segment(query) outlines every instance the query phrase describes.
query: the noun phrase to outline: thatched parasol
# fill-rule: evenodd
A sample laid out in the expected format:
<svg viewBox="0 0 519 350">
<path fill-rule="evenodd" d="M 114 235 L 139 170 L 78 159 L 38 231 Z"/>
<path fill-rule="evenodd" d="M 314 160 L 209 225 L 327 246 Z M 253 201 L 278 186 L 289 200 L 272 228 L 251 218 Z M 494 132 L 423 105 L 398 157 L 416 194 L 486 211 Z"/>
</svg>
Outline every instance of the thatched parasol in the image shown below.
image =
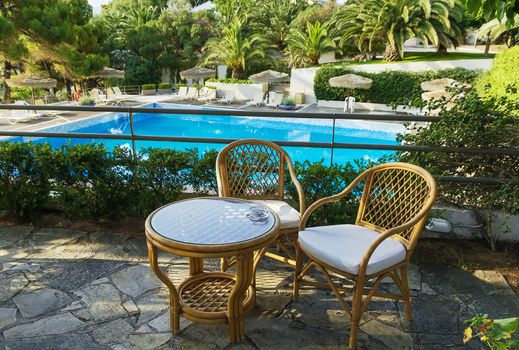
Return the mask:
<svg viewBox="0 0 519 350">
<path fill-rule="evenodd" d="M 185 80 L 190 79 L 203 79 L 212 78 L 216 76 L 216 70 L 211 69 L 202 67 L 194 67 L 187 70 L 181 71 L 180 74 L 181 79 Z"/>
<path fill-rule="evenodd" d="M 335 87 L 347 88 L 352 89 L 366 89 L 364 90 L 370 89 L 373 81 L 371 79 L 357 75 L 353 74 L 348 74 L 339 76 L 328 79 L 330 86 Z"/>
<path fill-rule="evenodd" d="M 440 79 L 436 79 L 422 82 L 420 85 L 422 90 L 425 91 L 433 92 L 438 91 L 445 91 L 447 87 L 454 87 L 457 83 L 454 79 L 448 78 L 444 78 Z"/>
<path fill-rule="evenodd" d="M 57 83 L 57 80 L 52 78 L 43 77 L 36 74 L 21 74 L 23 75 L 18 75 L 6 81 L 7 85 L 11 86 L 26 87 L 31 88 L 32 94 L 32 104 L 35 105 L 35 101 L 34 88 L 44 88 L 48 89 L 56 87 Z"/>
<path fill-rule="evenodd" d="M 118 70 L 113 68 L 108 67 L 104 67 L 103 69 L 93 74 L 91 77 L 104 79 L 105 85 L 105 94 L 107 99 L 108 97 L 108 85 L 107 80 L 111 78 L 122 79 L 124 79 L 126 73 L 122 70 Z"/>
<path fill-rule="evenodd" d="M 288 78 L 290 76 L 286 73 L 280 72 L 272 70 L 266 70 L 259 73 L 249 76 L 249 80 L 255 83 L 262 84 L 267 84 L 267 98 L 269 97 L 270 84 L 274 82 L 280 81 Z M 267 99 L 267 104 L 269 102 Z"/>
<path fill-rule="evenodd" d="M 113 68 L 108 67 L 104 67 L 103 69 L 93 74 L 92 77 L 95 77 L 105 79 L 113 78 L 124 79 L 126 73 L 122 70 L 118 70 Z"/>
<path fill-rule="evenodd" d="M 268 84 L 288 78 L 289 74 L 271 70 L 266 70 L 259 73 L 249 76 L 249 80 L 250 80 L 255 83 L 261 84 L 262 83 L 266 83 Z"/>
</svg>

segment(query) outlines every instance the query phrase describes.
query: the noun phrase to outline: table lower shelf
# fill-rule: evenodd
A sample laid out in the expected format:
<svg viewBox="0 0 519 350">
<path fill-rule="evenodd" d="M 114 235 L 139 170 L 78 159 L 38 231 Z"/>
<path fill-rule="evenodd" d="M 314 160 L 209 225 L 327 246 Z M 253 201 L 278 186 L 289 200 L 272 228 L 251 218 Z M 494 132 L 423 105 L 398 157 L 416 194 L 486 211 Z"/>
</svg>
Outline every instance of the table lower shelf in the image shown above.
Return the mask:
<svg viewBox="0 0 519 350">
<path fill-rule="evenodd" d="M 182 314 L 188 319 L 202 323 L 227 323 L 228 319 L 228 304 L 229 296 L 235 284 L 235 275 L 225 272 L 205 272 L 188 278 L 179 285 L 179 292 L 180 302 L 182 306 Z M 254 304 L 254 291 L 251 285 L 246 292 L 244 303 L 244 312 L 248 311 Z"/>
</svg>

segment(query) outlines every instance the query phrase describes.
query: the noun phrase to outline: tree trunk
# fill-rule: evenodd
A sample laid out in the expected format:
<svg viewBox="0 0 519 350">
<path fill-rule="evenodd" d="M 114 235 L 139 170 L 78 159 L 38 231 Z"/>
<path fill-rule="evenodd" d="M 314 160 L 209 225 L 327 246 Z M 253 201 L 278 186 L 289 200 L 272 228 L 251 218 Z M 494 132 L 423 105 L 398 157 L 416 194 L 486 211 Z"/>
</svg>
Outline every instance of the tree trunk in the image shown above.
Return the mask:
<svg viewBox="0 0 519 350">
<path fill-rule="evenodd" d="M 484 54 L 489 54 L 490 46 L 491 43 L 490 32 L 488 32 L 486 38 L 486 42 Z"/>
<path fill-rule="evenodd" d="M 384 54 L 384 60 L 389 61 L 387 62 L 400 61 L 402 60 L 402 56 L 401 55 L 397 48 L 388 43 L 386 46 Z"/>
<path fill-rule="evenodd" d="M 506 40 L 506 42 L 507 48 L 512 48 L 510 47 L 514 46 L 514 36 L 511 30 L 507 35 Z"/>
<path fill-rule="evenodd" d="M 231 77 L 237 79 L 241 79 L 243 76 L 243 70 L 239 67 L 233 67 L 231 75 Z"/>
<path fill-rule="evenodd" d="M 440 44 L 437 49 L 436 55 L 437 54 L 439 56 L 443 56 L 447 55 L 447 47 L 443 46 L 445 45 Z"/>
<path fill-rule="evenodd" d="M 5 60 L 4 63 L 4 69 L 3 67 L 4 73 L 4 80 L 3 87 L 4 85 L 3 104 L 7 104 L 11 103 L 11 90 L 9 86 L 7 85 L 6 80 L 10 78 L 11 76 L 11 72 L 12 66 L 10 62 L 11 61 Z"/>
</svg>

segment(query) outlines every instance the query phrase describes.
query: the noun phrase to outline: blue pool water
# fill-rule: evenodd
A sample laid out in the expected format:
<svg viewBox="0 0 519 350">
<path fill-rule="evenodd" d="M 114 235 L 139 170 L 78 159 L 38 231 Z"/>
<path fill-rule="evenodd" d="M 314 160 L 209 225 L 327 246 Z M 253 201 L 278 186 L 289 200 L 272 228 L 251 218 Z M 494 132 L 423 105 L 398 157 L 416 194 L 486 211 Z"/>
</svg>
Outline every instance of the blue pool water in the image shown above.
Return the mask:
<svg viewBox="0 0 519 350">
<path fill-rule="evenodd" d="M 196 114 L 184 115 L 149 114 L 136 113 L 134 117 L 134 127 L 136 135 L 173 136 L 219 138 L 235 139 L 254 138 L 283 141 L 330 142 L 332 137 L 332 122 L 327 120 L 305 119 L 281 119 L 221 116 L 212 116 Z M 397 144 L 396 134 L 404 131 L 404 127 L 398 124 L 361 121 L 338 121 L 336 126 L 335 143 Z M 96 133 L 111 134 L 130 134 L 129 116 L 125 113 L 109 113 L 41 130 L 41 132 Z M 197 148 L 202 153 L 213 148 L 218 150 L 222 148 L 223 144 L 149 141 L 136 141 L 137 149 L 144 147 L 171 148 L 176 149 Z M 357 159 L 368 159 L 375 160 L 391 151 L 335 149 L 333 162 L 342 164 Z M 129 141 L 76 139 L 40 138 L 14 138 L 10 141 L 31 141 L 41 143 L 47 142 L 56 148 L 66 143 L 75 144 L 88 143 L 97 141 L 103 143 L 110 149 L 117 145 L 129 146 Z M 317 148 L 288 147 L 286 148 L 293 161 L 318 161 L 322 159 L 328 162 L 330 158 L 330 150 Z M 186 105 L 162 104 L 154 103 L 143 107 L 162 108 L 186 108 Z"/>
</svg>

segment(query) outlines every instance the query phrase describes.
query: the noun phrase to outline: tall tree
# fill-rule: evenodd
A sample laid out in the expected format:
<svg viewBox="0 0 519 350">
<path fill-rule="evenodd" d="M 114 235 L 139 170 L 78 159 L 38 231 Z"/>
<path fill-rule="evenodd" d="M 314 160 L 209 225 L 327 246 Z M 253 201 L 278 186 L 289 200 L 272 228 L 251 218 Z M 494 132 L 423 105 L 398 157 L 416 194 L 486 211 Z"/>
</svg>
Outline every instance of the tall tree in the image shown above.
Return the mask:
<svg viewBox="0 0 519 350">
<path fill-rule="evenodd" d="M 469 12 L 475 15 L 479 15 L 481 13 L 487 21 L 497 18 L 500 22 L 504 20 L 507 28 L 511 28 L 517 22 L 516 15 L 519 14 L 519 0 L 463 0 Z"/>
<path fill-rule="evenodd" d="M 13 0 L 0 2 L 0 55 L 3 59 L 4 78 L 8 79 L 11 75 L 13 67 L 23 62 L 27 63 L 36 60 L 55 62 L 65 67 L 73 67 L 73 60 L 84 59 L 91 65 L 86 68 L 95 69 L 99 67 L 93 62 L 102 63 L 95 54 L 85 54 L 81 51 L 80 36 L 88 30 L 86 26 L 92 15 L 92 9 L 86 0 Z M 4 83 L 4 103 L 10 103 L 10 88 Z"/>
<path fill-rule="evenodd" d="M 206 64 L 214 64 L 223 63 L 232 69 L 232 78 L 243 78 L 248 66 L 256 60 L 260 59 L 265 57 L 265 51 L 267 43 L 264 37 L 256 33 L 248 33 L 244 25 L 239 19 L 235 18 L 225 27 L 221 33 L 221 37 L 212 39 L 206 44 L 207 55 L 205 61 Z"/>
<path fill-rule="evenodd" d="M 287 51 L 290 56 L 291 65 L 297 67 L 317 64 L 322 54 L 336 50 L 336 45 L 334 39 L 328 35 L 328 21 L 323 24 L 317 20 L 314 24 L 307 22 L 306 30 L 302 31 L 296 28 L 293 28 L 287 38 Z"/>
</svg>

